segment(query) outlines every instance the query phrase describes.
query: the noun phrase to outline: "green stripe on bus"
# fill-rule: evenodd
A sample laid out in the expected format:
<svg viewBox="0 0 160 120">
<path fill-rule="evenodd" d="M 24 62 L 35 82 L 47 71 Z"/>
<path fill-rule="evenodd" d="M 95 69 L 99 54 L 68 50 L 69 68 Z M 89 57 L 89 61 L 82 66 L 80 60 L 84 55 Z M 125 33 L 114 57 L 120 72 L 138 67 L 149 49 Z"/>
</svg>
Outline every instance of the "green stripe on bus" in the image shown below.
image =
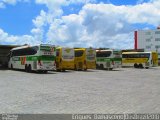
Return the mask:
<svg viewBox="0 0 160 120">
<path fill-rule="evenodd" d="M 27 61 L 35 61 L 39 60 L 46 61 L 52 61 L 53 60 L 54 61 L 55 60 L 55 56 L 27 56 Z"/>
<path fill-rule="evenodd" d="M 97 58 L 98 63 L 99 62 L 103 62 L 114 61 L 122 61 L 122 58 Z"/>
<path fill-rule="evenodd" d="M 26 61 L 36 61 L 40 60 L 45 61 L 52 61 L 53 60 L 54 61 L 55 60 L 55 56 L 27 56 L 26 57 Z M 11 59 L 14 61 L 20 61 L 20 58 L 23 57 L 22 58 L 26 56 L 21 56 L 22 57 L 19 56 L 20 57 L 15 57 Z"/>
</svg>

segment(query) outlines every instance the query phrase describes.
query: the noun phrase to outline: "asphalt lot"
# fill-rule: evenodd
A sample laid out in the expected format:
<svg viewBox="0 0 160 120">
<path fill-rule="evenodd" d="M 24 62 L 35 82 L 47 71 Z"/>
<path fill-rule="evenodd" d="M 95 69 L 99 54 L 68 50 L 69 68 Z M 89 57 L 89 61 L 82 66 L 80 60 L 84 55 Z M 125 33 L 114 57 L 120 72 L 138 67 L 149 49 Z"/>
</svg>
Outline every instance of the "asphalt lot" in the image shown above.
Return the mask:
<svg viewBox="0 0 160 120">
<path fill-rule="evenodd" d="M 156 68 L 146 69 L 122 68 L 112 71 L 98 70 L 90 70 L 86 72 L 80 71 L 56 72 L 50 72 L 47 74 L 27 73 L 22 71 L 0 70 L 0 113 L 160 113 L 160 67 Z"/>
</svg>

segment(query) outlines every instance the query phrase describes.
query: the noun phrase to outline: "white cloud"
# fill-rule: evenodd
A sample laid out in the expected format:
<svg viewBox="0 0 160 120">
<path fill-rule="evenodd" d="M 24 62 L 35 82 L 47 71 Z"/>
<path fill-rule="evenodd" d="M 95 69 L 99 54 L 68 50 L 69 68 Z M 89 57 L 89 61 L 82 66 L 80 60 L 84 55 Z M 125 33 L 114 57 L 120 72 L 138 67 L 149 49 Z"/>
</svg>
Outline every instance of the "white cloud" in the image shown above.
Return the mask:
<svg viewBox="0 0 160 120">
<path fill-rule="evenodd" d="M 4 3 L 9 4 L 15 5 L 16 3 L 17 2 L 21 0 L 2 0 Z"/>
<path fill-rule="evenodd" d="M 0 31 L 0 37 L 1 35 L 0 40 L 0 44 L 5 44 L 3 43 L 8 44 L 13 44 L 17 45 L 30 44 L 34 45 L 39 44 L 42 42 L 32 36 L 27 35 L 19 36 L 10 35 L 2 30 L 1 28 Z"/>
<path fill-rule="evenodd" d="M 61 7 L 63 6 L 67 6 L 71 4 L 77 4 L 82 3 L 80 4 L 85 4 L 97 1 L 95 0 L 35 0 L 37 4 L 45 4 L 48 8 L 50 13 L 51 13 L 55 16 L 61 16 L 63 13 L 63 11 Z"/>
<path fill-rule="evenodd" d="M 5 8 L 5 7 L 4 3 L 0 2 L 0 8 Z"/>
<path fill-rule="evenodd" d="M 6 6 L 4 5 L 8 4 L 12 5 L 16 5 L 17 2 L 29 2 L 31 0 L 1 0 L 0 3 L 0 8 L 5 8 Z"/>
<path fill-rule="evenodd" d="M 123 5 L 121 6 L 117 6 L 110 4 L 86 4 L 79 13 L 80 14 L 74 14 L 66 16 L 62 16 L 61 18 L 57 19 L 54 20 L 50 25 L 50 27 L 47 34 L 48 40 L 49 41 L 53 41 L 53 43 L 62 45 L 73 46 L 80 46 L 87 47 L 91 46 L 98 47 L 124 48 L 133 48 L 133 44 L 134 44 L 133 40 L 134 38 L 133 34 L 134 28 L 131 26 L 136 23 L 143 24 L 150 24 L 155 26 L 155 27 L 160 24 L 160 13 L 157 11 L 160 11 L 160 2 L 157 0 L 155 0 L 148 3 L 136 4 L 138 5 L 132 6 L 127 6 Z"/>
<path fill-rule="evenodd" d="M 38 27 L 43 27 L 47 21 L 46 20 L 46 16 L 47 18 L 46 13 L 46 12 L 42 10 L 41 9 L 40 15 L 35 18 L 37 19 L 32 20 L 35 26 Z"/>
<path fill-rule="evenodd" d="M 33 19 L 33 23 L 35 27 L 31 30 L 32 36 L 27 35 L 21 36 L 11 36 L 4 32 L 0 31 L 0 35 L 4 36 L 0 38 L 0 41 L 6 40 L 10 42 L 11 38 L 13 43 L 25 43 L 24 40 L 26 40 L 30 43 L 39 43 L 46 37 L 48 43 L 52 43 L 58 45 L 68 46 L 83 47 L 90 47 L 88 46 L 99 47 L 122 48 L 122 49 L 133 48 L 133 38 L 134 40 L 133 34 L 134 28 L 131 26 L 136 23 L 143 24 L 150 24 L 156 26 L 160 24 L 160 4 L 159 0 L 152 0 L 147 3 L 143 3 L 132 6 L 126 5 L 118 6 L 111 4 L 105 4 L 101 3 L 97 4 L 90 4 L 90 2 L 94 2 L 94 0 L 40 0 L 36 0 L 36 4 L 44 4 L 48 7 L 48 11 L 41 10 L 40 15 Z M 78 14 L 72 14 L 64 16 L 63 13 L 62 6 L 67 6 L 71 4 L 75 4 L 77 3 L 84 4 L 83 8 L 79 12 Z M 45 27 L 49 28 L 46 34 Z M 144 1 L 139 1 L 142 2 Z"/>
</svg>

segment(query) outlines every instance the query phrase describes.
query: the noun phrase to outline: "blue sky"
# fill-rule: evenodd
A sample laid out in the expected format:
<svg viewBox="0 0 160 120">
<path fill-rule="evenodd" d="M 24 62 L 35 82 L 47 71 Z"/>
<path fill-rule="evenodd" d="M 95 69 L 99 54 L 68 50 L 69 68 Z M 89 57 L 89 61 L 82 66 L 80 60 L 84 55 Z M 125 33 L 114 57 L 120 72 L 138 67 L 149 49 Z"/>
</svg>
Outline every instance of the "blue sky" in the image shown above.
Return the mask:
<svg viewBox="0 0 160 120">
<path fill-rule="evenodd" d="M 46 5 L 36 5 L 34 1 L 30 1 L 32 2 L 24 3 L 18 3 L 15 5 L 6 5 L 6 8 L 0 9 L 0 28 L 1 28 L 5 31 L 9 33 L 9 34 L 16 35 L 30 34 L 30 31 L 34 26 L 32 22 L 32 19 L 39 15 L 41 9 L 47 10 L 48 9 L 44 6 Z"/>
<path fill-rule="evenodd" d="M 19 1 L 15 0 L 11 0 L 11 2 L 5 2 L 5 0 L 0 0 L 0 44 L 22 44 L 26 41 L 30 44 L 36 43 L 46 42 L 59 45 L 68 46 L 83 46 L 85 47 L 98 45 L 98 47 L 106 46 L 107 47 L 117 48 L 120 45 L 123 47 L 128 46 L 132 49 L 133 37 L 133 31 L 137 29 L 153 29 L 160 24 L 159 21 L 159 14 L 152 14 L 149 12 L 151 8 L 155 11 L 160 10 L 159 6 L 160 5 L 156 3 L 158 0 L 109 0 L 63 0 L 59 0 L 59 2 L 52 0 L 21 0 Z M 151 20 L 150 16 L 154 17 L 155 21 Z M 144 7 L 149 6 L 151 7 L 148 10 Z M 108 26 L 113 26 L 113 30 L 112 28 Z M 122 41 L 125 43 L 120 44 Z M 135 11 L 132 9 L 136 8 Z M 107 26 L 104 28 L 105 24 Z M 121 38 L 117 41 L 115 40 Z"/>
<path fill-rule="evenodd" d="M 150 1 L 148 0 L 98 0 L 98 2 L 111 3 L 109 4 L 120 5 L 134 5 L 138 3 L 142 3 Z"/>
</svg>

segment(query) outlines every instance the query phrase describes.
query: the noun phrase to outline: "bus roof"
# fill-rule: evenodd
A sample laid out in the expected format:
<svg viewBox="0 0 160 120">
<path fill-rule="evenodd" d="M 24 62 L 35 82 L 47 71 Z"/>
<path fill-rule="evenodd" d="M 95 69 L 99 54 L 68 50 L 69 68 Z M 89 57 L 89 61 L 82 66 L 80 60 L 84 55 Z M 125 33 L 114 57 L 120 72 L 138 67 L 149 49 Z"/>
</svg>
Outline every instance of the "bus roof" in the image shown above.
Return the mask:
<svg viewBox="0 0 160 120">
<path fill-rule="evenodd" d="M 13 51 L 11 50 L 16 50 L 26 48 L 31 47 L 28 45 L 26 46 L 16 47 L 10 50 Z"/>
<path fill-rule="evenodd" d="M 135 54 L 148 53 L 154 53 L 151 51 L 149 52 L 122 52 L 122 54 Z"/>
<path fill-rule="evenodd" d="M 73 49 L 78 51 L 79 50 L 85 50 L 87 48 L 77 48 Z"/>
<path fill-rule="evenodd" d="M 26 45 L 22 46 L 13 48 L 12 50 L 11 48 L 11 51 L 14 50 L 22 49 L 25 48 L 37 46 L 51 46 L 55 47 L 55 45 L 45 44 L 39 44 L 37 45 L 32 45 L 34 46 Z"/>
<path fill-rule="evenodd" d="M 56 49 L 73 49 L 75 48 L 67 47 L 62 47 L 58 46 L 60 47 L 56 47 Z"/>
<path fill-rule="evenodd" d="M 111 49 L 101 50 L 97 49 L 96 52 L 100 51 L 98 52 L 105 51 L 120 51 L 122 50 Z"/>
</svg>

